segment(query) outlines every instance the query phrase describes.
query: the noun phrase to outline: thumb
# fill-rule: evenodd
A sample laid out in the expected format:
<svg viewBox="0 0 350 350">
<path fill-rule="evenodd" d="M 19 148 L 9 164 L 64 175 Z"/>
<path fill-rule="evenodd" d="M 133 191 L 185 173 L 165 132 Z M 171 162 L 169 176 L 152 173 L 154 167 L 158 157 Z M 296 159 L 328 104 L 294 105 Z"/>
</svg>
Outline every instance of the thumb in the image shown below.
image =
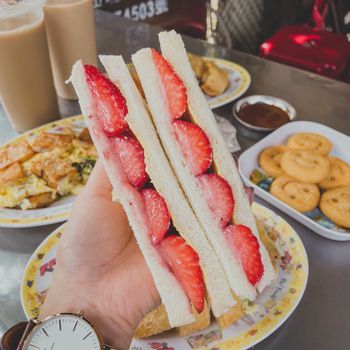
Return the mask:
<svg viewBox="0 0 350 350">
<path fill-rule="evenodd" d="M 111 183 L 107 175 L 103 165 L 101 161 L 97 159 L 95 166 L 90 175 L 84 191 L 86 193 L 87 191 L 89 196 L 94 195 L 98 193 L 99 195 L 104 194 L 109 196 L 107 197 L 111 197 L 112 187 Z"/>
</svg>

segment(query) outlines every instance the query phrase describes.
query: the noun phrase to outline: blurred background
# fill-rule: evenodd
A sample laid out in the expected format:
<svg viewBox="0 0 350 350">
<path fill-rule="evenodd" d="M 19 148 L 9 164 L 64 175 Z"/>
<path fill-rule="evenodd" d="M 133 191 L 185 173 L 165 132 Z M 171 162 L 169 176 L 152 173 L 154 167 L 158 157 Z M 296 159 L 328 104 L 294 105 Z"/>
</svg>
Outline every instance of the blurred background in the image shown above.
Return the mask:
<svg viewBox="0 0 350 350">
<path fill-rule="evenodd" d="M 101 9 L 123 17 L 138 21 L 143 21 L 157 25 L 167 29 L 175 29 L 180 32 L 194 37 L 208 40 L 224 46 L 228 46 L 246 52 L 257 54 L 262 43 L 286 25 L 311 23 L 313 18 L 313 7 L 318 6 L 322 16 L 322 9 L 327 5 L 327 10 L 324 16 L 325 29 L 350 36 L 350 0 L 333 0 L 325 1 L 303 0 L 186 0 L 94 0 L 94 6 Z"/>
<path fill-rule="evenodd" d="M 350 33 L 350 0 L 199 0 L 94 0 L 95 7 L 135 21 L 143 21 L 160 26 L 165 29 L 174 29 L 181 33 L 229 48 L 235 49 L 323 75 L 341 81 L 350 82 L 349 66 L 350 62 L 350 51 L 349 47 Z"/>
<path fill-rule="evenodd" d="M 56 101 L 56 94 L 66 100 L 76 100 L 76 96 L 71 86 L 64 84 L 70 73 L 72 65 L 78 57 L 91 64 L 97 64 L 97 54 L 95 32 L 95 19 L 99 13 L 110 18 L 116 25 L 129 22 L 120 18 L 151 24 L 167 30 L 173 29 L 182 34 L 230 49 L 257 56 L 350 84 L 350 0 L 173 0 L 20 0 L 0 0 L 0 5 L 5 4 L 11 5 L 6 10 L 0 11 L 0 98 L 1 104 L 16 130 L 21 132 L 54 119 L 59 116 L 59 107 Z M 15 41 L 7 35 L 8 26 L 19 26 L 18 22 L 6 17 L 6 11 L 30 3 L 37 4 L 38 8 L 34 14 L 39 18 L 44 10 L 45 24 L 43 19 L 29 31 L 19 31 Z M 143 45 L 143 38 L 139 32 L 131 32 L 129 40 L 137 40 Z M 109 37 L 112 42 L 120 43 L 124 40 L 116 34 Z M 30 59 L 21 54 L 24 46 L 28 47 L 27 54 L 31 55 Z M 25 80 L 18 66 L 26 68 Z M 41 101 L 45 94 L 46 107 Z M 34 74 L 45 70 L 45 74 Z M 31 37 L 31 44 L 26 36 Z M 21 90 L 17 87 L 20 81 Z M 108 15 L 104 12 L 110 13 L 116 16 Z M 132 42 L 126 42 L 130 47 Z M 24 103 L 18 104 L 18 99 Z"/>
</svg>

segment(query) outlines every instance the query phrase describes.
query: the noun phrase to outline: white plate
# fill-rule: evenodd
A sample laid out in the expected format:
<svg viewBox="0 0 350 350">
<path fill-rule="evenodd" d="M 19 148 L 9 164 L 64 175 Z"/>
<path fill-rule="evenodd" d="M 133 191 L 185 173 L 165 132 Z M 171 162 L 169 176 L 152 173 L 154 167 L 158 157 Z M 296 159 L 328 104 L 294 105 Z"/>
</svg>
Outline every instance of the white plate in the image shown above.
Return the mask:
<svg viewBox="0 0 350 350">
<path fill-rule="evenodd" d="M 239 65 L 233 62 L 226 60 L 217 58 L 202 56 L 203 59 L 209 60 L 214 62 L 218 66 L 226 71 L 229 77 L 229 85 L 226 91 L 218 96 L 212 97 L 205 95 L 206 98 L 211 109 L 214 109 L 227 104 L 238 98 L 246 92 L 249 87 L 251 83 L 251 78 L 249 73 L 246 69 Z M 132 63 L 128 64 L 129 69 L 134 69 Z"/>
<path fill-rule="evenodd" d="M 32 227 L 46 225 L 66 221 L 70 214 L 72 206 L 76 196 L 71 195 L 62 198 L 45 208 L 29 210 L 13 209 L 0 207 L 0 227 L 10 227 L 15 228 Z M 31 140 L 44 131 L 48 131 L 55 132 L 64 127 L 70 127 L 77 133 L 83 129 L 85 125 L 83 117 L 79 115 L 50 123 L 24 133 L 19 136 L 0 146 L 0 150 L 10 144 L 15 143 L 21 140 Z"/>
<path fill-rule="evenodd" d="M 227 60 L 209 57 L 203 57 L 204 59 L 213 61 L 216 65 L 223 69 L 228 73 L 229 77 L 229 86 L 225 92 L 215 97 L 210 97 L 205 95 L 209 104 L 209 106 L 213 109 L 227 104 L 238 98 L 246 92 L 250 85 L 251 81 L 250 75 L 246 69 L 241 66 L 237 64 Z"/>
<path fill-rule="evenodd" d="M 300 302 L 306 287 L 309 267 L 306 251 L 298 235 L 288 223 L 272 211 L 258 204 L 253 204 L 253 211 L 267 230 L 272 231 L 274 236 L 277 237 L 276 246 L 283 259 L 279 266 L 279 271 L 276 279 L 257 299 L 249 315 L 245 315 L 242 319 L 222 331 L 214 321 L 209 328 L 185 337 L 180 337 L 174 330 L 142 340 L 134 339 L 131 346 L 131 350 L 168 349 L 188 350 L 194 348 L 194 343 L 203 345 L 207 349 L 217 350 L 238 349 L 247 349 L 263 340 L 284 323 Z M 49 236 L 36 250 L 30 259 L 25 269 L 21 286 L 21 300 L 24 313 L 28 319 L 38 316 L 38 307 L 43 300 L 52 280 L 52 274 L 56 264 L 57 244 L 64 230 L 63 224 Z"/>
<path fill-rule="evenodd" d="M 239 158 L 240 172 L 245 183 L 250 186 L 253 186 L 256 194 L 268 202 L 289 215 L 321 236 L 334 240 L 343 241 L 350 240 L 350 230 L 340 227 L 336 225 L 322 214 L 318 208 L 306 215 L 297 211 L 251 181 L 250 176 L 254 170 L 259 168 L 258 159 L 260 152 L 267 147 L 280 144 L 285 144 L 290 135 L 300 132 L 313 132 L 321 134 L 328 138 L 334 144 L 330 154 L 339 157 L 350 164 L 350 137 L 347 136 L 331 128 L 318 123 L 305 121 L 296 121 L 284 125 L 267 136 L 243 153 Z"/>
</svg>

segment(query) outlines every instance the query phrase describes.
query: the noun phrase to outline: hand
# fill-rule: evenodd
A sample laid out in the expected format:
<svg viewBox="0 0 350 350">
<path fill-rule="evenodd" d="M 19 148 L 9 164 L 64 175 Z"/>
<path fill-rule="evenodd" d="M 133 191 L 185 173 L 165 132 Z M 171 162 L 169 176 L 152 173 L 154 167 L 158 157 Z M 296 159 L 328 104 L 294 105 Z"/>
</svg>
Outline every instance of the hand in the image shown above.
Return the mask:
<svg viewBox="0 0 350 350">
<path fill-rule="evenodd" d="M 121 206 L 111 200 L 111 185 L 101 163 L 97 162 L 86 186 L 77 199 L 72 213 L 59 244 L 57 256 L 57 263 L 52 283 L 40 314 L 41 319 L 60 312 L 82 312 L 97 328 L 101 333 L 104 342 L 119 349 L 128 349 L 134 331 L 143 316 L 159 305 L 160 299 L 149 270 L 137 245 L 125 214 Z"/>
</svg>

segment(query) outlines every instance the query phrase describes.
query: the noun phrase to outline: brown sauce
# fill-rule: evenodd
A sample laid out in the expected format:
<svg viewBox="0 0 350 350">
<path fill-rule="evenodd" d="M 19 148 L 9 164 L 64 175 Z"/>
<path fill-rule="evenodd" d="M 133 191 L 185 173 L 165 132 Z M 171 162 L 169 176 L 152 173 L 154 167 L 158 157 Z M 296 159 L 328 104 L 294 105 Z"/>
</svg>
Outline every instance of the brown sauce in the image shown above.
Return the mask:
<svg viewBox="0 0 350 350">
<path fill-rule="evenodd" d="M 269 128 L 276 128 L 290 121 L 289 115 L 282 109 L 278 107 L 271 105 L 263 103 L 257 103 L 253 104 L 248 104 L 241 106 L 237 116 L 243 121 L 250 124 L 258 127 Z"/>
</svg>

